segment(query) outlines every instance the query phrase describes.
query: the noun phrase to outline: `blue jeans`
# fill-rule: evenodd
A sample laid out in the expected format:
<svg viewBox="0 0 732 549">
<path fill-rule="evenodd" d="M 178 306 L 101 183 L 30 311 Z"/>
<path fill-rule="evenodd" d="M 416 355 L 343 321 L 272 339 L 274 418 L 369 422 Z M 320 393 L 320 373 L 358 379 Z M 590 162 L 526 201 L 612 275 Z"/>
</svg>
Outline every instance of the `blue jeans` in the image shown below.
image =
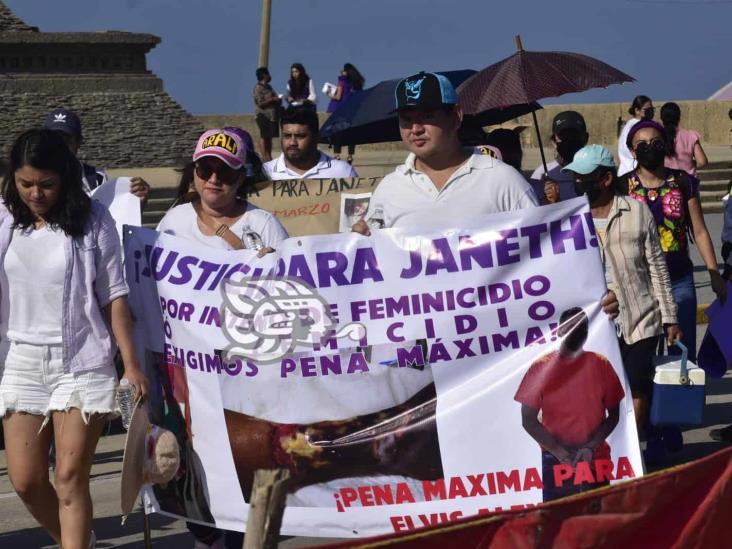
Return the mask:
<svg viewBox="0 0 732 549">
<path fill-rule="evenodd" d="M 697 300 L 694 283 L 693 272 L 677 280 L 672 282 L 672 290 L 673 296 L 678 308 L 678 323 L 683 333 L 682 342 L 688 349 L 688 359 L 693 362 L 696 362 L 696 320 Z M 669 354 L 679 354 L 682 352 L 675 346 L 669 347 Z"/>
</svg>

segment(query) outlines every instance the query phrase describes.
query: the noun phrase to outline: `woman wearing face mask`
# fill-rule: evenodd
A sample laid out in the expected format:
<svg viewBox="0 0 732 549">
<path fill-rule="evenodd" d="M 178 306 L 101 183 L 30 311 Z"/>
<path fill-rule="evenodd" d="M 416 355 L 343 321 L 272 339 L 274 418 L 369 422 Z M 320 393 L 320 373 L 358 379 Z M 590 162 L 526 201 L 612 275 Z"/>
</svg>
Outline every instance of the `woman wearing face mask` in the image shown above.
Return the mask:
<svg viewBox="0 0 732 549">
<path fill-rule="evenodd" d="M 648 205 L 658 228 L 660 243 L 664 252 L 673 288 L 674 298 L 678 307 L 679 323 L 684 334 L 683 343 L 688 347 L 690 360 L 696 361 L 696 310 L 697 304 L 693 275 L 693 264 L 689 255 L 688 235 L 692 235 L 710 275 L 712 289 L 723 303 L 726 298 L 726 287 L 717 267 L 717 262 L 711 239 L 705 223 L 698 196 L 699 180 L 680 170 L 672 170 L 664 166 L 666 151 L 665 132 L 663 126 L 653 121 L 641 121 L 631 129 L 626 142 L 639 166 L 623 178 L 623 188 L 633 198 Z"/>
<path fill-rule="evenodd" d="M 628 134 L 633 126 L 642 120 L 651 120 L 654 118 L 655 110 L 651 99 L 643 94 L 635 97 L 628 111 L 632 118 L 626 122 L 620 134 L 618 144 L 618 154 L 620 161 L 620 165 L 618 169 L 618 176 L 621 176 L 631 171 L 635 166 L 635 160 L 626 143 Z"/>
<path fill-rule="evenodd" d="M 659 242 L 656 225 L 649 209 L 633 199 L 617 194 L 618 182 L 612 153 L 600 145 L 588 145 L 577 152 L 572 163 L 563 168 L 565 172 L 572 172 L 575 178 L 575 189 L 578 195 L 587 195 L 589 202 L 603 263 L 608 288 L 616 293 L 620 308 L 616 325 L 623 364 L 630 383 L 637 425 L 645 426 L 652 388 L 653 368 L 652 360 L 661 334 L 665 333 L 669 345 L 682 336 L 677 321 L 677 308 L 673 299 L 669 275 Z"/>
</svg>

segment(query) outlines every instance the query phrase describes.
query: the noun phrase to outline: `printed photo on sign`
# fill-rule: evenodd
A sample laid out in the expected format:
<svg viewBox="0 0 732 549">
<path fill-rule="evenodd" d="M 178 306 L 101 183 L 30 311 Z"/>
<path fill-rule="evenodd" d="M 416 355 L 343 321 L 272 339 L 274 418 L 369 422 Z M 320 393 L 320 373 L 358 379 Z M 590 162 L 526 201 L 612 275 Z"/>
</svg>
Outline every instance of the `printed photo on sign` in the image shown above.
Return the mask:
<svg viewBox="0 0 732 549">
<path fill-rule="evenodd" d="M 340 223 L 339 228 L 339 232 L 350 232 L 353 225 L 364 218 L 367 212 L 372 193 L 362 193 L 358 194 L 341 194 Z"/>
</svg>

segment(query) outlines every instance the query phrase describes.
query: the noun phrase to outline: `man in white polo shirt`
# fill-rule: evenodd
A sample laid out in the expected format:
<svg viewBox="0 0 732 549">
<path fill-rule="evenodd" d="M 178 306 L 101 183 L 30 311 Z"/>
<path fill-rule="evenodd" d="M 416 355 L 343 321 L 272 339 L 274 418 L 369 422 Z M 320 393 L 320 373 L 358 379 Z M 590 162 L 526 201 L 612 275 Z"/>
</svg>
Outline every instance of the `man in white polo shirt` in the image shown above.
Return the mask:
<svg viewBox="0 0 732 549">
<path fill-rule="evenodd" d="M 264 164 L 265 172 L 271 180 L 304 179 L 341 178 L 359 177 L 351 165 L 346 162 L 337 160 L 318 150 L 319 132 L 319 121 L 316 113 L 310 109 L 300 108 L 290 108 L 283 113 L 281 119 L 281 146 L 283 151 L 280 156 Z"/>
<path fill-rule="evenodd" d="M 374 191 L 366 218 L 353 225 L 352 230 L 365 235 L 370 234 L 370 227 L 390 228 L 429 224 L 435 221 L 460 221 L 470 216 L 522 209 L 538 205 L 535 193 L 520 173 L 510 166 L 487 155 L 477 155 L 465 150 L 460 144 L 458 133 L 463 114 L 455 90 L 447 78 L 439 74 L 420 72 L 399 82 L 396 89 L 396 108 L 398 112 L 401 138 L 410 152 L 405 162 L 385 177 Z M 618 313 L 617 299 L 611 291 L 602 302 L 604 312 L 614 318 Z"/>
<path fill-rule="evenodd" d="M 405 162 L 384 178 L 374 192 L 366 219 L 384 227 L 398 227 L 438 220 L 458 220 L 469 216 L 521 209 L 538 205 L 536 197 L 530 186 L 516 169 L 488 155 L 477 155 L 462 147 L 458 137 L 458 132 L 463 116 L 454 88 L 447 78 L 438 74 L 421 72 L 402 80 L 396 87 L 396 102 L 402 139 L 410 153 Z M 353 226 L 357 232 L 369 232 L 365 222 Z"/>
</svg>

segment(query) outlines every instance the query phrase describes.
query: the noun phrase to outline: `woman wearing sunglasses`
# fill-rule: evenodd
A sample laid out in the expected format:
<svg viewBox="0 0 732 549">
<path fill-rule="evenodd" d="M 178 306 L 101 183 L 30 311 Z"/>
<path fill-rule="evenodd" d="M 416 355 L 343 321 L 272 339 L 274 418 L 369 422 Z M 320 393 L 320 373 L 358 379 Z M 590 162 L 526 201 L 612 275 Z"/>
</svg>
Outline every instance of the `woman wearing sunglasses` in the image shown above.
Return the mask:
<svg viewBox="0 0 732 549">
<path fill-rule="evenodd" d="M 673 295 L 679 309 L 679 323 L 684 334 L 683 343 L 689 348 L 689 360 L 696 361 L 696 310 L 697 304 L 693 276 L 693 264 L 689 254 L 689 235 L 693 238 L 710 275 L 712 289 L 723 302 L 726 297 L 726 287 L 718 269 L 712 241 L 706 226 L 699 199 L 699 180 L 683 171 L 667 168 L 664 164 L 666 153 L 666 134 L 663 126 L 651 120 L 644 120 L 637 123 L 629 132 L 627 144 L 638 164 L 637 168 L 626 175 L 624 185 L 630 196 L 648 205 L 654 217 L 659 233 L 659 238 L 666 260 L 673 288 Z"/>
<path fill-rule="evenodd" d="M 251 163 L 247 161 L 248 149 L 239 133 L 232 128 L 210 129 L 200 136 L 193 157 L 193 186 L 195 190 L 192 201 L 175 207 L 168 211 L 158 225 L 158 230 L 200 242 L 208 246 L 225 249 L 252 248 L 258 250 L 260 256 L 272 251 L 289 235 L 274 215 L 247 202 L 244 186 L 251 178 L 247 173 L 247 168 Z"/>
<path fill-rule="evenodd" d="M 673 286 L 674 299 L 679 308 L 679 323 L 684 334 L 683 342 L 689 349 L 689 360 L 696 360 L 696 294 L 694 288 L 694 266 L 689 255 L 689 235 L 693 238 L 708 270 L 714 292 L 721 301 L 726 300 L 727 290 L 718 269 L 711 238 L 707 229 L 699 200 L 699 180 L 683 171 L 670 169 L 663 165 L 666 154 L 666 133 L 663 126 L 651 120 L 643 120 L 634 126 L 628 135 L 627 144 L 639 166 L 626 176 L 628 195 L 647 204 L 653 214 Z"/>
<path fill-rule="evenodd" d="M 170 209 L 159 223 L 157 230 L 199 242 L 207 246 L 224 249 L 252 248 L 257 250 L 260 257 L 274 250 L 289 235 L 274 215 L 249 203 L 246 198 L 246 187 L 262 178 L 261 162 L 254 152 L 249 134 L 240 128 L 226 127 L 207 131 L 199 138 L 193 157 L 193 161 L 183 169 L 177 202 L 185 202 Z M 194 548 L 224 548 L 224 537 L 221 530 L 215 528 L 189 522 L 187 526 L 196 540 Z M 227 537 L 232 535 L 241 547 L 237 534 L 229 533 Z"/>
<path fill-rule="evenodd" d="M 683 333 L 682 341 L 689 350 L 689 360 L 696 361 L 696 316 L 697 302 L 693 274 L 694 266 L 689 254 L 689 237 L 693 238 L 710 275 L 712 289 L 723 303 L 726 298 L 726 286 L 718 270 L 712 241 L 706 226 L 699 199 L 699 180 L 683 171 L 665 167 L 664 162 L 667 152 L 666 133 L 663 126 L 653 120 L 642 120 L 632 127 L 625 142 L 637 163 L 637 167 L 624 176 L 621 186 L 633 198 L 648 205 L 653 216 L 671 280 L 673 296 L 678 308 L 678 322 Z M 649 448 L 654 447 L 661 457 L 664 448 L 673 451 L 679 450 L 683 444 L 680 428 L 670 426 L 649 435 Z M 680 353 L 677 347 L 670 347 L 669 353 Z"/>
</svg>

